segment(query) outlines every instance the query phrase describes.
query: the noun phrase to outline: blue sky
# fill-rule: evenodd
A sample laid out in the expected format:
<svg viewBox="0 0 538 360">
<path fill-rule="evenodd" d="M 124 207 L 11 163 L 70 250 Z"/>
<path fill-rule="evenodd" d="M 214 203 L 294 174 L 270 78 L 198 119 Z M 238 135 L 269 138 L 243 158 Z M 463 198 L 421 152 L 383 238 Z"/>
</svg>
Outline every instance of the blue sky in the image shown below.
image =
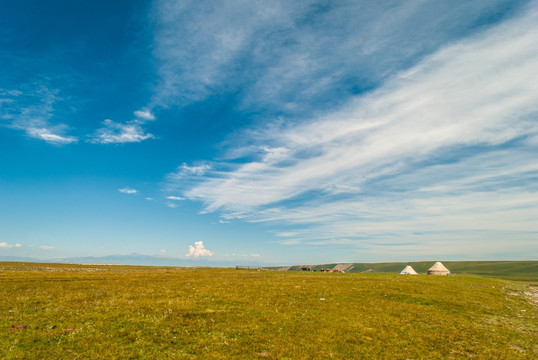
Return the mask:
<svg viewBox="0 0 538 360">
<path fill-rule="evenodd" d="M 270 264 L 477 259 L 537 259 L 538 243 L 538 1 L 493 0 L 489 1 L 168 1 L 7 1 L 0 5 L 0 256 L 26 256 L 48 258 L 138 253 L 192 259 Z"/>
</svg>

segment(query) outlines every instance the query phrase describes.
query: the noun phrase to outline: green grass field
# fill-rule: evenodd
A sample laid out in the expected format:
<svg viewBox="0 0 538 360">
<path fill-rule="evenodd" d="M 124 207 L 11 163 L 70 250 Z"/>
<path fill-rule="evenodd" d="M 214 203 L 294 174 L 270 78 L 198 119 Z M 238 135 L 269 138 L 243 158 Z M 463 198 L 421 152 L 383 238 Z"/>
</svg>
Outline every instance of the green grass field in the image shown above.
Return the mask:
<svg viewBox="0 0 538 360">
<path fill-rule="evenodd" d="M 494 277 L 515 280 L 538 281 L 538 261 L 443 261 L 443 263 L 453 274 L 464 275 L 476 275 Z M 409 263 L 401 262 L 393 262 L 389 263 L 352 263 L 353 267 L 345 271 L 355 273 L 368 271 L 374 273 L 398 273 Z M 412 262 L 411 264 L 418 273 L 426 274 L 428 269 L 434 264 L 434 261 L 423 261 L 419 262 Z M 313 269 L 318 270 L 322 268 L 332 268 L 338 264 L 324 264 L 313 266 Z M 293 266 L 290 270 L 299 270 L 299 266 Z"/>
<path fill-rule="evenodd" d="M 238 271 L 230 269 L 178 268 L 0 263 L 0 359 L 354 359 L 525 359 L 538 358 L 538 304 L 536 284 L 475 276 L 402 276 L 391 274 L 341 274 L 306 272 Z"/>
</svg>

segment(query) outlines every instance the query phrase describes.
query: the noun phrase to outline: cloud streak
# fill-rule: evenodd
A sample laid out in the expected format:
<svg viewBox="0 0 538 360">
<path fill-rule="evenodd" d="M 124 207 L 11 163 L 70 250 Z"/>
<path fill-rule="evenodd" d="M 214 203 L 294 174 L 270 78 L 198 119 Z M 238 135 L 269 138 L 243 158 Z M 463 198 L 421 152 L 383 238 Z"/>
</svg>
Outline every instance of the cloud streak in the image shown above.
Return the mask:
<svg viewBox="0 0 538 360">
<path fill-rule="evenodd" d="M 166 198 L 167 200 L 180 201 L 185 200 L 185 198 L 176 196 L 167 196 Z"/>
<path fill-rule="evenodd" d="M 38 139 L 40 139 L 52 144 L 68 144 L 77 142 L 79 140 L 75 137 L 71 136 L 66 136 L 58 135 L 53 128 L 47 128 L 43 127 L 39 128 L 34 127 L 30 127 L 25 129 L 28 135 L 29 136 Z"/>
<path fill-rule="evenodd" d="M 538 99 L 538 50 L 534 37 L 538 30 L 538 5 L 534 1 L 524 12 L 486 31 L 438 50 L 407 70 L 389 78 L 376 90 L 353 99 L 337 110 L 298 125 L 273 125 L 247 133 L 252 143 L 230 149 L 230 153 L 237 153 L 254 160 L 238 164 L 215 164 L 204 172 L 202 180 L 183 190 L 186 198 L 203 201 L 206 211 L 221 211 L 225 217 L 288 224 L 293 227 L 289 241 L 304 242 L 367 244 L 366 239 L 396 243 L 409 240 L 424 241 L 418 233 L 435 233 L 431 237 L 436 245 L 448 239 L 448 234 L 457 233 L 459 239 L 484 244 L 492 233 L 516 235 L 521 244 L 529 245 L 538 229 L 531 219 L 537 215 L 536 181 L 537 173 L 532 154 L 536 154 Z M 171 175 L 168 180 L 178 188 L 184 187 L 185 183 Z"/>
<path fill-rule="evenodd" d="M 120 191 L 118 192 L 125 194 L 133 195 L 138 193 L 138 190 L 130 188 L 122 188 L 117 190 Z"/>
</svg>

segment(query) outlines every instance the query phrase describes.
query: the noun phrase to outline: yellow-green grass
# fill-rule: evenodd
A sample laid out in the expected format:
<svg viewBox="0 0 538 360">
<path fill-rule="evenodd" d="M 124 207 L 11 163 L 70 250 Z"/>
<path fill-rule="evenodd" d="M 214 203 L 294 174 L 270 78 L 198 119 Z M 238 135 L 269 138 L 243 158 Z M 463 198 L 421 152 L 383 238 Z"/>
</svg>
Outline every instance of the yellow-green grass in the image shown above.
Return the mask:
<svg viewBox="0 0 538 360">
<path fill-rule="evenodd" d="M 178 268 L 0 263 L 0 359 L 354 359 L 453 359 L 473 357 L 479 359 L 523 359 L 538 358 L 538 315 L 535 287 L 528 283 L 478 277 L 402 276 L 390 274 L 344 274 L 307 272 L 239 271 L 232 269 Z"/>
</svg>

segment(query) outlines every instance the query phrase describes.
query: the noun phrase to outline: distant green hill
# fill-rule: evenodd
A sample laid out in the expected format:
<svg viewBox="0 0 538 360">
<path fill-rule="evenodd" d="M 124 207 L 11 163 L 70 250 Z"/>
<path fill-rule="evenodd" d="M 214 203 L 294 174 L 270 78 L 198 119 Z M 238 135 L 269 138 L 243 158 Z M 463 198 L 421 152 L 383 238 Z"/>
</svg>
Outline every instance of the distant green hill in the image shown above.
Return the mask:
<svg viewBox="0 0 538 360">
<path fill-rule="evenodd" d="M 531 280 L 538 281 L 538 261 L 443 261 L 443 264 L 455 275 L 464 274 L 497 277 L 502 278 L 521 280 Z M 435 261 L 408 262 L 376 263 L 355 263 L 345 272 L 352 273 L 368 272 L 377 273 L 399 273 L 405 266 L 409 264 L 420 274 L 426 274 L 428 269 L 433 265 Z M 312 270 L 317 271 L 328 268 L 331 269 L 338 265 L 337 263 L 328 264 L 312 265 Z M 300 270 L 300 266 L 292 266 L 289 270 Z"/>
</svg>

